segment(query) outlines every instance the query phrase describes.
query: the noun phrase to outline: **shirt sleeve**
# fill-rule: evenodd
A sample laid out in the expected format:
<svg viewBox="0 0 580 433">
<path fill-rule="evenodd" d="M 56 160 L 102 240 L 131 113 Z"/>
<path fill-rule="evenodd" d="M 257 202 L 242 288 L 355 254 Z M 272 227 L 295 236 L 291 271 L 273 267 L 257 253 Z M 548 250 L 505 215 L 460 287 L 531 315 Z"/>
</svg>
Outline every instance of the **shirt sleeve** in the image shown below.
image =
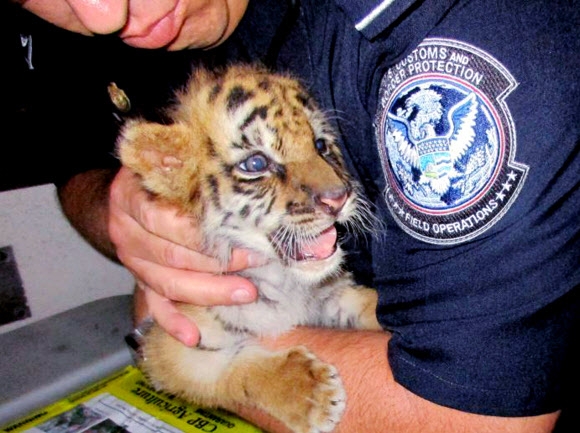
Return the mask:
<svg viewBox="0 0 580 433">
<path fill-rule="evenodd" d="M 580 305 L 577 289 L 561 297 L 491 314 L 474 315 L 460 319 L 443 320 L 428 324 L 415 322 L 395 330 L 389 345 L 388 353 L 395 380 L 407 388 L 427 399 L 441 405 L 479 414 L 502 416 L 529 416 L 556 411 L 564 407 L 565 383 L 574 377 L 578 357 L 567 342 L 578 336 L 579 326 L 577 312 Z"/>
</svg>

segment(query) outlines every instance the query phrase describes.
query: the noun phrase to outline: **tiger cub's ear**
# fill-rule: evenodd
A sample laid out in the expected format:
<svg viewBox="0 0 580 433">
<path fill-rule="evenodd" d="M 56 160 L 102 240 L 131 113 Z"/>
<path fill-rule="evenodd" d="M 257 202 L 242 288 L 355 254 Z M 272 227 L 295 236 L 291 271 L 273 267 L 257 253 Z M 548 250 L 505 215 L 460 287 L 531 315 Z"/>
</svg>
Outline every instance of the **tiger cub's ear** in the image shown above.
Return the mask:
<svg viewBox="0 0 580 433">
<path fill-rule="evenodd" d="M 191 179 L 189 175 L 195 168 L 190 165 L 196 163 L 190 159 L 186 162 L 186 155 L 192 152 L 187 150 L 191 145 L 191 138 L 190 131 L 183 125 L 179 124 L 165 125 L 135 120 L 127 122 L 123 130 L 117 145 L 117 152 L 122 164 L 141 176 L 145 187 L 152 192 L 170 199 L 179 199 L 186 192 L 181 190 L 192 181 L 187 182 L 187 178 Z"/>
</svg>

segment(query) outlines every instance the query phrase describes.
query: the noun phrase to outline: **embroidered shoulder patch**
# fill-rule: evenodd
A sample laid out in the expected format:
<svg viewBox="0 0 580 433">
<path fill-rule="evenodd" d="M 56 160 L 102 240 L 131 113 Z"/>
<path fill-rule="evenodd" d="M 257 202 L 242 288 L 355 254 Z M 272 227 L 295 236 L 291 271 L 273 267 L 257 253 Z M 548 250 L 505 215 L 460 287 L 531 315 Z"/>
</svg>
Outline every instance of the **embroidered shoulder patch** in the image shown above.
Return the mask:
<svg viewBox="0 0 580 433">
<path fill-rule="evenodd" d="M 505 99 L 518 84 L 504 66 L 488 54 L 474 47 L 454 40 L 438 39 L 426 39 L 409 55 L 386 73 L 381 82 L 380 103 L 375 122 L 375 129 L 387 186 L 385 199 L 393 216 L 402 229 L 414 237 L 432 244 L 458 244 L 482 234 L 502 218 L 517 197 L 526 178 L 528 167 L 515 162 L 516 144 L 516 133 Z"/>
</svg>

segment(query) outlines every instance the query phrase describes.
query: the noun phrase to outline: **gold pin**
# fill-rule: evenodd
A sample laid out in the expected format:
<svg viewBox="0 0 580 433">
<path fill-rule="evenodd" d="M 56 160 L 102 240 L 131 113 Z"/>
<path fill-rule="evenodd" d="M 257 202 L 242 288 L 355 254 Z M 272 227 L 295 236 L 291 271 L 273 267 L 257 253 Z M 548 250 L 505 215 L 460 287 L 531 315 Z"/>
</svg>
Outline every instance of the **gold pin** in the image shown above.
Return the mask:
<svg viewBox="0 0 580 433">
<path fill-rule="evenodd" d="M 129 99 L 125 92 L 121 89 L 113 81 L 108 85 L 107 89 L 111 100 L 118 110 L 126 114 L 131 108 L 131 104 Z"/>
</svg>

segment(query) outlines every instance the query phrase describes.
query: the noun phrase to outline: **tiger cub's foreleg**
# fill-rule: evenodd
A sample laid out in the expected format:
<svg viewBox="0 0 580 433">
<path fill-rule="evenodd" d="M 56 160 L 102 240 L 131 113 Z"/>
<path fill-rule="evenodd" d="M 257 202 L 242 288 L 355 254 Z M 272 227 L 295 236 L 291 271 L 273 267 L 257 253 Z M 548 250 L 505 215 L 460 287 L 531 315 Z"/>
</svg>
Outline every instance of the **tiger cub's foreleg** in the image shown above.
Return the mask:
<svg viewBox="0 0 580 433">
<path fill-rule="evenodd" d="M 195 404 L 212 407 L 220 407 L 233 410 L 240 406 L 257 407 L 286 424 L 294 433 L 315 433 L 330 432 L 339 421 L 345 406 L 345 391 L 334 367 L 319 360 L 305 348 L 299 347 L 277 352 L 272 352 L 253 342 L 241 343 L 236 349 L 188 348 L 157 328 L 150 333 L 146 346 L 146 355 L 141 367 L 152 383 L 156 386 Z"/>
<path fill-rule="evenodd" d="M 376 311 L 378 299 L 377 291 L 363 286 L 357 286 L 347 281 L 339 284 L 325 301 L 320 317 L 321 325 L 326 326 L 347 329 L 376 330 L 383 330 L 376 316 Z"/>
<path fill-rule="evenodd" d="M 319 433 L 332 431 L 340 419 L 345 407 L 346 395 L 336 369 L 332 366 L 321 361 L 304 347 L 294 347 L 284 351 L 270 352 L 260 347 L 254 347 L 239 355 L 229 368 L 225 381 L 230 390 L 230 395 L 235 396 L 235 400 L 247 405 L 258 407 L 284 423 L 295 433 Z"/>
</svg>

